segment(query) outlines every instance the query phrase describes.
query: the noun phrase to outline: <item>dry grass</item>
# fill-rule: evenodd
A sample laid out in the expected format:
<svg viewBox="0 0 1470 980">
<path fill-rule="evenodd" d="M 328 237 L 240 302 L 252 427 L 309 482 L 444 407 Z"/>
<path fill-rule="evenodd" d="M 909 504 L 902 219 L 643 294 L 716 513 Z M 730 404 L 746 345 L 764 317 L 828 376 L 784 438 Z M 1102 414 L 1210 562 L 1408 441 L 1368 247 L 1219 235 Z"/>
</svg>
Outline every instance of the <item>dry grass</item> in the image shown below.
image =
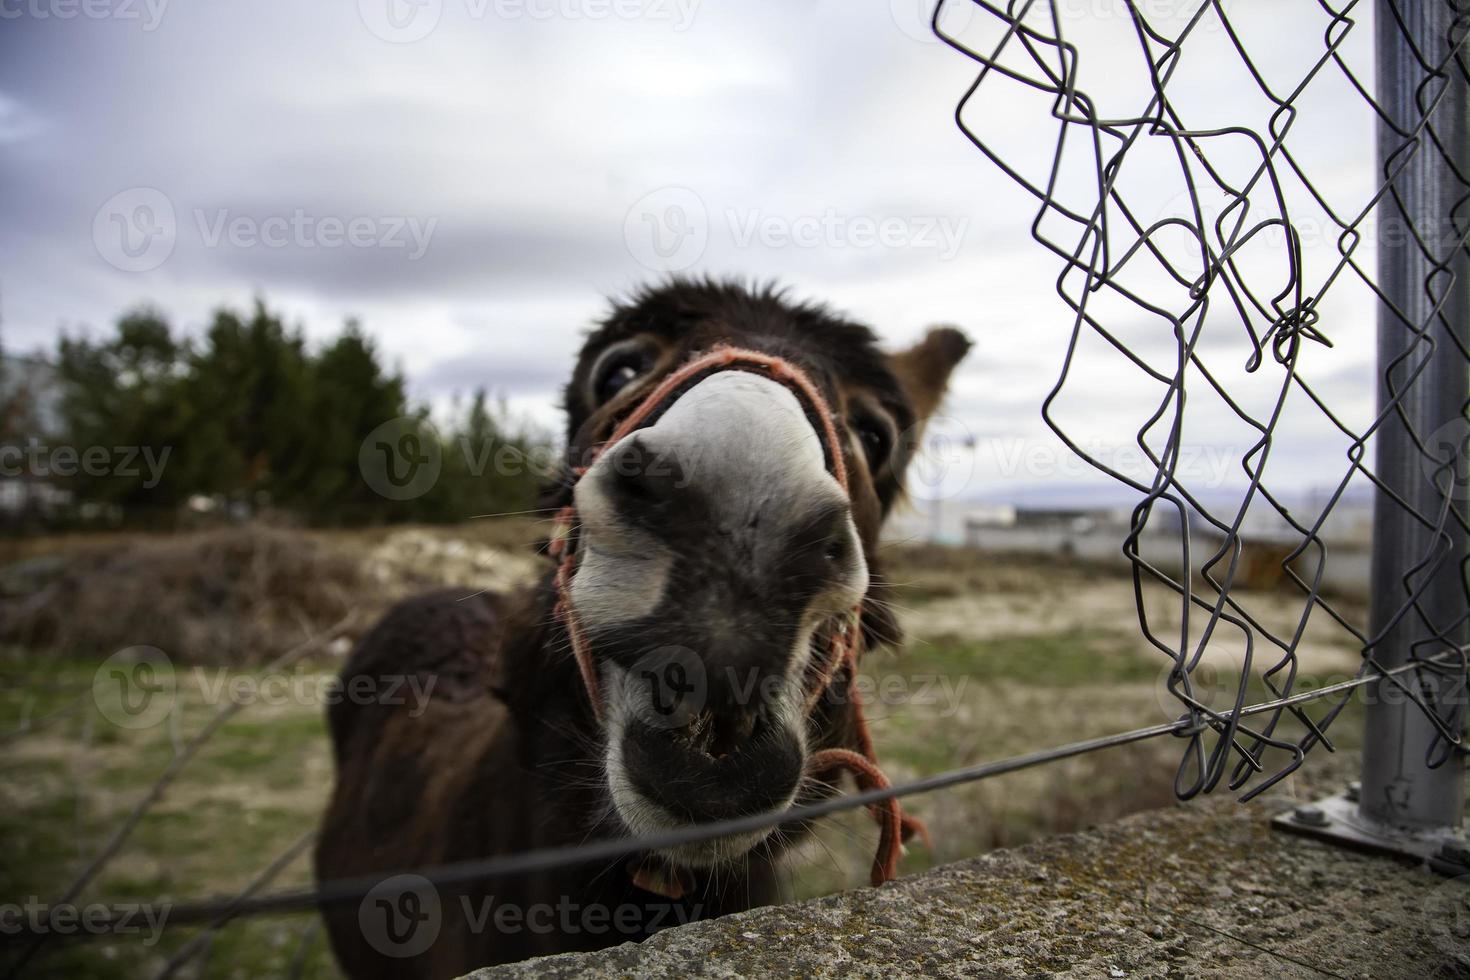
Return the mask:
<svg viewBox="0 0 1470 980">
<path fill-rule="evenodd" d="M 74 544 L 48 557 L 32 557 L 20 568 L 9 569 L 0 640 L 26 648 L 58 650 L 74 656 L 105 655 L 132 645 L 155 646 L 182 663 L 256 664 L 340 619 L 349 609 L 382 606 L 386 595 L 353 559 L 294 532 L 260 527 L 243 527 L 163 537 L 111 537 L 90 546 Z"/>
<path fill-rule="evenodd" d="M 128 535 L 62 539 L 15 557 L 54 563 L 45 600 L 23 630 L 4 617 L 12 646 L 0 649 L 0 734 L 59 712 L 37 731 L 8 738 L 0 770 L 0 896 L 56 896 L 168 763 L 180 741 L 198 730 L 214 711 L 194 666 L 179 673 L 178 702 L 167 723 L 134 732 L 109 725 L 87 698 L 97 661 L 78 654 L 151 641 L 185 664 L 230 663 L 230 673 L 248 674 L 351 605 L 368 615 L 405 593 L 447 582 L 473 589 L 506 587 L 545 568 L 529 547 L 544 527 L 524 521 L 475 521 L 459 527 L 307 532 L 253 528 L 156 538 Z M 1130 581 L 1115 571 L 1067 563 L 907 546 L 886 555 L 910 641 L 904 652 L 869 657 L 864 669 L 875 685 L 899 678 L 898 694 L 871 698 L 869 713 L 882 764 L 896 781 L 1173 719 L 1178 711 L 1161 687 L 1168 663 L 1139 638 Z M 160 802 L 84 900 L 188 899 L 233 892 L 319 819 L 332 767 L 321 704 L 251 705 L 225 726 Z M 930 824 L 936 851 L 913 848 L 904 873 L 1169 803 L 1182 742 L 1160 739 L 911 799 L 906 805 Z M 873 826 L 860 814 L 825 822 L 816 841 L 790 863 L 789 894 L 807 896 L 865 883 L 874 840 Z M 223 930 L 197 976 L 285 974 L 309 933 L 313 917 L 254 919 Z M 173 929 L 156 948 L 93 940 L 42 960 L 40 975 L 130 976 L 151 973 L 193 933 Z M 335 968 L 319 937 L 304 947 L 304 976 L 334 977 Z M 1322 667 L 1350 660 L 1353 652 L 1330 633 L 1317 638 Z M 1274 615 L 1273 624 L 1290 622 L 1290 598 L 1263 592 L 1251 597 Z M 275 884 L 304 886 L 311 878 L 306 860 L 297 860 Z M 329 656 L 301 667 L 304 678 L 326 678 L 336 667 Z M 66 658 L 30 643 L 76 643 Z M 1351 743 L 1356 719 L 1344 718 L 1338 728 Z"/>
<path fill-rule="evenodd" d="M 543 566 L 530 552 L 539 529 L 534 521 L 477 521 L 448 531 L 432 527 L 379 528 L 362 531 L 310 531 L 254 525 L 162 536 L 119 534 L 32 539 L 7 545 L 13 562 L 0 571 L 0 643 L 79 656 L 106 655 L 126 647 L 145 645 L 159 648 L 177 662 L 242 665 L 262 663 L 355 609 L 367 625 L 398 598 L 442 584 L 501 591 L 533 578 Z"/>
</svg>

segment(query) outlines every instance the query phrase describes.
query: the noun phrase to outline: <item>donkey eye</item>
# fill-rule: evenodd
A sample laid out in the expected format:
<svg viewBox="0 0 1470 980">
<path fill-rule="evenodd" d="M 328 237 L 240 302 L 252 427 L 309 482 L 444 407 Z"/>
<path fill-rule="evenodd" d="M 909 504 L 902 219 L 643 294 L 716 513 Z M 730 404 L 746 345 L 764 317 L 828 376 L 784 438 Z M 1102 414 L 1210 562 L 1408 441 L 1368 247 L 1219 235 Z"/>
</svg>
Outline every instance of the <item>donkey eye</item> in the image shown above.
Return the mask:
<svg viewBox="0 0 1470 980">
<path fill-rule="evenodd" d="M 607 401 L 615 396 L 639 376 L 639 372 L 635 366 L 630 364 L 621 364 L 615 366 L 599 380 L 597 391 L 600 401 Z"/>
<path fill-rule="evenodd" d="M 893 438 L 889 428 L 879 420 L 870 416 L 861 416 L 851 420 L 850 425 L 865 455 L 870 470 L 875 472 L 887 461 L 892 450 Z"/>
<path fill-rule="evenodd" d="M 596 364 L 592 375 L 591 392 L 596 403 L 603 404 L 612 399 L 648 371 L 651 361 L 649 353 L 642 345 L 636 343 L 618 345 L 606 351 Z"/>
</svg>

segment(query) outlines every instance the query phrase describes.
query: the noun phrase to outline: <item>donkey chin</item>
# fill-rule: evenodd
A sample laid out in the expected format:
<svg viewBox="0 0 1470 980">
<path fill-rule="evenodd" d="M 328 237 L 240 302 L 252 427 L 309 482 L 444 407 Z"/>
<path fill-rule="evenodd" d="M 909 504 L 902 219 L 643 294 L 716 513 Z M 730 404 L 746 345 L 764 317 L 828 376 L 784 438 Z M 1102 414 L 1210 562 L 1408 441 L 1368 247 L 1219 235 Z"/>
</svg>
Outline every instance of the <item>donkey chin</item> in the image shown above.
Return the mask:
<svg viewBox="0 0 1470 980">
<path fill-rule="evenodd" d="M 846 494 L 826 466 L 820 439 L 799 402 L 785 386 L 749 373 L 731 371 L 714 374 L 680 396 L 654 424 L 631 433 L 605 451 L 576 487 L 576 505 L 583 522 L 581 556 L 569 596 L 598 656 L 604 702 L 605 774 L 613 809 L 635 836 L 788 808 L 800 794 L 808 749 L 805 679 L 826 631 L 864 595 L 869 574 Z M 767 830 L 672 849 L 662 855 L 679 866 L 710 867 L 738 859 L 770 835 Z"/>
</svg>

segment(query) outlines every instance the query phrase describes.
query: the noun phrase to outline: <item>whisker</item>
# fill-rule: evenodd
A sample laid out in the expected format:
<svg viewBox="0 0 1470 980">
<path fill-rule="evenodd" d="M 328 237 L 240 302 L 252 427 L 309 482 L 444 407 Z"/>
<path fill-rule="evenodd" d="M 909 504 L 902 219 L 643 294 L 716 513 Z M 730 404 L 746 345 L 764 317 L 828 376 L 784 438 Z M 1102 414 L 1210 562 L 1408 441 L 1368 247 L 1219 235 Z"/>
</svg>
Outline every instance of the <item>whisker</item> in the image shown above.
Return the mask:
<svg viewBox="0 0 1470 980">
<path fill-rule="evenodd" d="M 514 516 L 520 516 L 545 513 L 554 513 L 560 509 L 556 507 L 547 507 L 523 510 L 494 513 L 470 515 L 466 520 L 487 519 Z"/>
</svg>

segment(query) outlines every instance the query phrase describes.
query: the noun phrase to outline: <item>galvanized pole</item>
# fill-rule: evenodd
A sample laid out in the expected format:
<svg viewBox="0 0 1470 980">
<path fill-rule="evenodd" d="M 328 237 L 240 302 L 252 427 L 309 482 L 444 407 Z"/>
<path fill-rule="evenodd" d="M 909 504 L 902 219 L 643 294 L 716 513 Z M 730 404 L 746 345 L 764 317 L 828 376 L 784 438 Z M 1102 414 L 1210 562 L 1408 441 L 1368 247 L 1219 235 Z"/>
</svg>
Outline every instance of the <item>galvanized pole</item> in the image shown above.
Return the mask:
<svg viewBox="0 0 1470 980">
<path fill-rule="evenodd" d="M 1470 170 L 1470 102 L 1452 47 L 1464 37 L 1470 0 L 1379 0 L 1377 15 L 1377 96 L 1393 125 L 1379 121 L 1378 155 L 1381 175 L 1398 171 L 1378 213 L 1378 281 L 1387 299 L 1378 309 L 1379 408 L 1399 405 L 1377 434 L 1375 474 L 1409 506 L 1380 493 L 1375 506 L 1372 573 L 1371 635 L 1383 637 L 1372 651 L 1385 668 L 1465 644 L 1466 589 L 1459 567 L 1467 553 L 1466 535 L 1446 508 L 1446 497 L 1463 508 L 1467 473 L 1461 437 L 1470 389 L 1470 365 L 1461 351 L 1470 343 L 1470 268 L 1453 219 L 1455 207 L 1470 191 L 1452 169 Z M 1360 805 L 1363 818 L 1391 826 L 1425 831 L 1458 829 L 1461 818 L 1461 759 L 1456 755 L 1434 770 L 1425 766 L 1437 731 L 1422 711 L 1383 681 L 1369 688 Z M 1423 590 L 1417 608 L 1402 614 L 1411 591 Z M 1455 460 L 1444 468 L 1419 446 L 1443 460 Z"/>
<path fill-rule="evenodd" d="M 1470 0 L 1378 0 L 1376 11 L 1377 102 L 1388 120 L 1378 120 L 1378 182 L 1391 181 L 1377 212 L 1378 336 L 1379 410 L 1392 410 L 1375 435 L 1373 471 L 1385 487 L 1375 499 L 1370 620 L 1371 653 L 1385 669 L 1466 645 L 1467 586 L 1460 566 L 1467 556 L 1467 538 L 1450 506 L 1464 513 L 1470 484 L 1467 462 L 1470 365 L 1462 351 L 1470 347 L 1470 263 L 1461 241 L 1470 206 L 1455 220 L 1456 205 L 1470 194 L 1470 187 L 1456 175 L 1470 173 L 1470 101 L 1460 63 L 1470 61 L 1470 46 L 1459 48 L 1470 26 Z M 1347 793 L 1301 807 L 1276 821 L 1285 828 L 1370 848 L 1424 857 L 1447 872 L 1464 873 L 1470 854 L 1458 837 L 1462 816 L 1462 756 L 1448 747 L 1424 712 L 1389 681 L 1364 687 L 1367 702 L 1361 782 Z M 1464 711 L 1442 703 L 1437 713 L 1460 725 Z M 1438 690 L 1448 700 L 1463 700 L 1463 681 Z M 1437 684 L 1439 676 L 1420 670 L 1423 684 Z M 1409 686 L 1422 683 L 1405 674 Z"/>
</svg>

